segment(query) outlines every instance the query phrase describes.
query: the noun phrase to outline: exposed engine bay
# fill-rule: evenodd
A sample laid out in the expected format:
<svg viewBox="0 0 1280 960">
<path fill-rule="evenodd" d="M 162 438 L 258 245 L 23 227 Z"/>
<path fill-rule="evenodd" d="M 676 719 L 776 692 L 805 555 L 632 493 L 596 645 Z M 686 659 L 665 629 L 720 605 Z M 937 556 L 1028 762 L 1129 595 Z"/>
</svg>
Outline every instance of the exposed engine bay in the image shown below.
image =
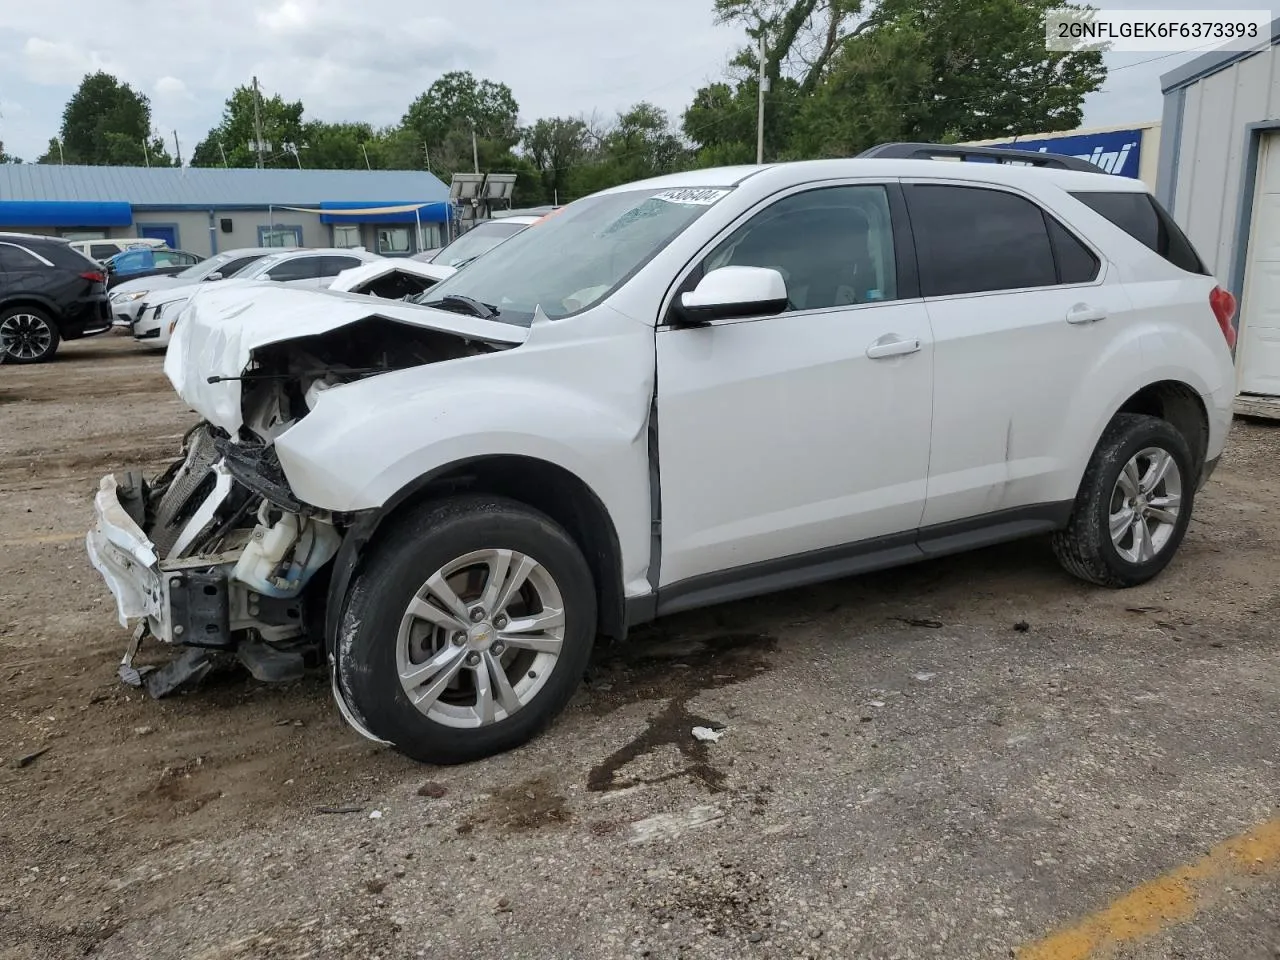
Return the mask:
<svg viewBox="0 0 1280 960">
<path fill-rule="evenodd" d="M 294 494 L 272 444 L 275 438 L 309 413 L 323 392 L 365 378 L 504 348 L 447 333 L 373 316 L 323 333 L 258 346 L 240 378 L 243 424 L 235 435 L 205 420 L 184 436 L 182 457 L 149 481 L 135 472 L 103 478 L 96 502 L 98 522 L 88 541 L 90 557 L 116 593 L 121 619 L 143 618 L 120 670 L 122 678 L 160 697 L 205 674 L 221 654 L 235 655 L 260 681 L 290 681 L 321 661 L 323 625 L 330 566 L 353 519 L 302 503 Z M 138 670 L 131 661 L 145 636 L 188 649 L 162 670 Z"/>
</svg>

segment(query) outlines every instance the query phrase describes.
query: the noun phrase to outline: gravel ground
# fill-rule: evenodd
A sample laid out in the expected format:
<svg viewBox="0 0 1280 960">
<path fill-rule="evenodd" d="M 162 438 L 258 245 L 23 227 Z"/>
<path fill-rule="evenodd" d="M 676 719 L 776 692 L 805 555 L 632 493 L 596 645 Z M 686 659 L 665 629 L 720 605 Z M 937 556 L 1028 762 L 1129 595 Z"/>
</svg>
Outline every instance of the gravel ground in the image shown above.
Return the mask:
<svg viewBox="0 0 1280 960">
<path fill-rule="evenodd" d="M 1280 663 L 1277 636 L 1280 426 L 1237 421 L 1224 463 L 1203 495 L 1181 556 L 1157 583 L 1126 592 L 1097 591 L 1066 578 L 1042 542 L 1029 542 L 668 619 L 596 654 L 583 690 L 552 730 L 522 750 L 466 767 L 425 768 L 360 739 L 339 720 L 322 676 L 272 688 L 229 670 L 187 695 L 152 702 L 114 679 L 126 636 L 80 542 L 98 475 L 134 463 L 163 464 L 192 420 L 163 379 L 160 357 L 110 335 L 66 347 L 52 365 L 0 368 L 0 811 L 0 958 L 462 958 L 797 957 L 1272 958 L 1280 952 L 1280 852 L 1261 848 L 1234 872 L 1196 881 L 1194 908 L 1156 902 L 1151 929 L 1111 924 L 1130 941 L 1107 953 L 1068 935 L 1041 949 L 1031 945 L 1102 910 L 1138 886 L 1200 859 L 1215 844 L 1276 818 Z M 721 730 L 719 741 L 695 740 L 694 725 Z"/>
</svg>

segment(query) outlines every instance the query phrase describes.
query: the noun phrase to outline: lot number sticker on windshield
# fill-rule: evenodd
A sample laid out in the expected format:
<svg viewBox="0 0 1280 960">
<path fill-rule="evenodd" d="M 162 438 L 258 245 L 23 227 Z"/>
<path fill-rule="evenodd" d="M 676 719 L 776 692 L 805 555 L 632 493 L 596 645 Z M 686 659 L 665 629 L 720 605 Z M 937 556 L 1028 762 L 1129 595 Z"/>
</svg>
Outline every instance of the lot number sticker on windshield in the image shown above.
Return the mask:
<svg viewBox="0 0 1280 960">
<path fill-rule="evenodd" d="M 728 194 L 729 190 L 708 188 L 686 188 L 667 190 L 657 194 L 652 198 L 672 203 L 696 205 L 712 205 Z"/>
</svg>

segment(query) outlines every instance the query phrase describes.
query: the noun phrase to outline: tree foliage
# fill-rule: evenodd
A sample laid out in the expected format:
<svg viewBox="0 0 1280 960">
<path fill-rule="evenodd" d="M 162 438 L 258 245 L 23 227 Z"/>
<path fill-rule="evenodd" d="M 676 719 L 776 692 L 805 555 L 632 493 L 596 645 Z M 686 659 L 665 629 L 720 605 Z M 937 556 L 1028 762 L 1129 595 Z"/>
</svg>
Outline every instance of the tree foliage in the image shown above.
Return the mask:
<svg viewBox="0 0 1280 960">
<path fill-rule="evenodd" d="M 252 167 L 257 165 L 258 153 L 254 147 L 257 137 L 255 121 L 255 90 L 251 84 L 236 87 L 226 102 L 221 120 L 197 145 L 191 156 L 190 165 L 197 167 Z M 290 150 L 304 143 L 303 103 L 299 101 L 286 101 L 278 94 L 268 97 L 260 91 L 256 94 L 262 140 L 272 149 L 262 152 L 263 167 L 297 166 L 299 158 Z"/>
<path fill-rule="evenodd" d="M 755 92 L 756 42 L 763 31 L 766 43 L 765 72 L 769 80 L 766 156 L 773 159 L 854 154 L 875 143 L 894 140 L 956 141 L 1072 128 L 1080 124 L 1082 98 L 1100 87 L 1105 75 L 1099 52 L 1062 53 L 1045 50 L 1042 18 L 1047 10 L 1065 5 L 1056 0 L 714 0 L 718 19 L 743 25 L 749 42 L 735 59 L 737 82 L 701 89 L 685 118 L 686 133 L 700 146 L 700 153 L 742 152 L 747 139 L 740 131 L 736 140 L 699 133 L 699 107 L 710 97 L 738 105 L 741 117 Z"/>
<path fill-rule="evenodd" d="M 62 116 L 59 137 L 50 140 L 46 153 L 36 162 L 87 165 L 135 165 L 172 166 L 172 160 L 162 139 L 153 135 L 150 103 L 147 97 L 108 73 L 100 71 L 85 76 L 65 107 Z"/>
<path fill-rule="evenodd" d="M 2 141 L 0 141 L 0 164 L 19 164 L 24 163 L 22 159 L 6 152 Z"/>
</svg>

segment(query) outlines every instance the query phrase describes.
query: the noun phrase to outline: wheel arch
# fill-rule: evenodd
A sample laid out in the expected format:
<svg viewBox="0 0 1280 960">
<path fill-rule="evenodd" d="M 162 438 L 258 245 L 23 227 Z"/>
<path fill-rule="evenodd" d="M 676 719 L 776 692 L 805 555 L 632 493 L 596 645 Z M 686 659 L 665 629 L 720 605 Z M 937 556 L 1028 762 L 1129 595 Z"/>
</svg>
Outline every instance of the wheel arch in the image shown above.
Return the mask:
<svg viewBox="0 0 1280 960">
<path fill-rule="evenodd" d="M 52 300 L 41 295 L 29 292 L 25 292 L 0 299 L 0 312 L 6 312 L 12 308 L 23 307 L 36 308 L 49 315 L 50 321 L 57 325 L 59 312 L 60 312 Z"/>
<path fill-rule="evenodd" d="M 597 631 L 616 640 L 625 637 L 626 627 L 621 548 L 616 527 L 601 498 L 584 480 L 562 466 L 532 456 L 507 454 L 476 457 L 444 465 L 403 486 L 382 508 L 358 513 L 334 560 L 328 581 L 324 633 L 326 649 L 333 652 L 342 611 L 352 580 L 360 567 L 367 546 L 382 526 L 427 502 L 458 493 L 486 493 L 505 497 L 546 514 L 562 526 L 582 552 L 595 580 L 598 612 Z"/>
<path fill-rule="evenodd" d="M 1122 413 L 1142 414 L 1165 420 L 1182 434 L 1192 451 L 1197 477 L 1204 467 L 1210 437 L 1208 412 L 1204 400 L 1197 390 L 1183 381 L 1168 379 L 1150 383 L 1130 395 L 1113 414 L 1111 419 Z"/>
</svg>

